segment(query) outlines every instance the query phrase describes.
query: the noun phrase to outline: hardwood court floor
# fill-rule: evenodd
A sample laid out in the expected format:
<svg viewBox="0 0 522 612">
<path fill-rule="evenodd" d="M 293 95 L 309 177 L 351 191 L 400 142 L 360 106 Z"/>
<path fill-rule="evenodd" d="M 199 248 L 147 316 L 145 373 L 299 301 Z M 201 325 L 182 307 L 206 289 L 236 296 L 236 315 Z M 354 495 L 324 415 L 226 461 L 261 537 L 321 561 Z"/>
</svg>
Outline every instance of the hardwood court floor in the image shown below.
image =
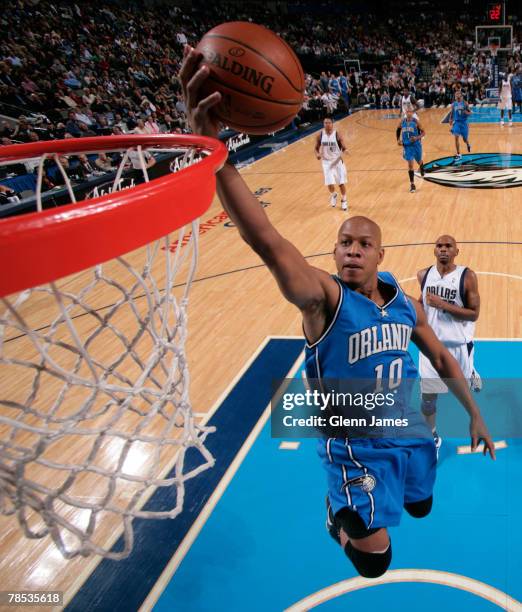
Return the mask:
<svg viewBox="0 0 522 612">
<path fill-rule="evenodd" d="M 520 218 L 521 189 L 454 189 L 416 179 L 417 193 L 409 194 L 406 165 L 395 139 L 396 119 L 386 119 L 389 111 L 363 111 L 336 124 L 345 137 L 349 150 L 346 160 L 348 171 L 349 215 L 367 215 L 381 225 L 386 254 L 382 269 L 393 271 L 408 292 L 417 297 L 416 271 L 433 262 L 432 244 L 441 233 L 451 233 L 460 244 L 459 262 L 478 272 L 482 306 L 477 328 L 477 337 L 509 338 L 522 336 L 522 230 Z M 188 348 L 191 372 L 191 394 L 194 406 L 201 413 L 209 410 L 262 341 L 268 335 L 300 335 L 301 327 L 299 312 L 282 299 L 275 283 L 256 255 L 239 238 L 237 230 L 220 221 L 201 236 L 200 264 L 191 295 Z M 253 191 L 262 190 L 261 200 L 269 204 L 266 209 L 271 220 L 283 234 L 297 246 L 313 265 L 334 271 L 331 254 L 339 226 L 348 214 L 329 207 L 320 164 L 313 155 L 314 134 L 243 169 L 243 175 Z M 47 539 L 27 541 L 21 536 L 15 521 L 1 517 L 0 523 L 4 537 L 0 549 L 0 578 L 4 589 L 65 590 L 70 598 L 96 563 L 96 559 L 64 561 Z M 496 125 L 471 125 L 470 138 L 474 152 L 522 153 L 522 133 L 520 128 L 500 128 Z M 421 112 L 420 119 L 428 134 L 423 143 L 425 162 L 453 154 L 453 141 L 448 125 L 439 123 L 448 110 L 435 109 Z M 217 199 L 201 221 L 213 220 L 222 211 Z M 84 274 L 67 280 L 71 288 L 80 287 Z M 102 291 L 96 299 L 100 307 L 111 300 Z M 115 525 L 108 523 L 103 528 L 107 537 L 114 534 Z M 46 320 L 46 311 L 40 305 L 34 317 Z M 18 346 L 21 353 L 28 348 L 21 338 Z M 138 253 L 132 257 L 138 262 L 142 254 Z"/>
</svg>

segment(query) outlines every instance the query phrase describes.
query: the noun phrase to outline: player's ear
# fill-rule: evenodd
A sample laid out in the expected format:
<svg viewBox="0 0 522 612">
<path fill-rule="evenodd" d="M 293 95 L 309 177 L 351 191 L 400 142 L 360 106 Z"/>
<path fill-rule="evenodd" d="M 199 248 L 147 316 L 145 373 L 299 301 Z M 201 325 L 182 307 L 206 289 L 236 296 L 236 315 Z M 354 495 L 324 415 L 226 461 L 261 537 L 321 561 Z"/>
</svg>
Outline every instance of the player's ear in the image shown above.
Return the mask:
<svg viewBox="0 0 522 612">
<path fill-rule="evenodd" d="M 380 248 L 379 253 L 378 264 L 379 266 L 382 262 L 384 258 L 385 253 L 385 249 L 384 248 Z"/>
<path fill-rule="evenodd" d="M 333 253 L 332 253 L 334 260 L 336 256 L 337 244 L 336 242 L 334 245 Z"/>
</svg>

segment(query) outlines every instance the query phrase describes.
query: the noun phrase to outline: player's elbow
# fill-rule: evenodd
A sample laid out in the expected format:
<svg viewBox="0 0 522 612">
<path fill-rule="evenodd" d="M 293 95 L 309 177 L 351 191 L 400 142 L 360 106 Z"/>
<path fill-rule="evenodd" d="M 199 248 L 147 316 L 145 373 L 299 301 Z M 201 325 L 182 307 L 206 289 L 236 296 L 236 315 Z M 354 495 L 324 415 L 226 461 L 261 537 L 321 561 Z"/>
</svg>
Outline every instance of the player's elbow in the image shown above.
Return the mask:
<svg viewBox="0 0 522 612">
<path fill-rule="evenodd" d="M 430 360 L 432 365 L 436 372 L 440 373 L 440 372 L 444 370 L 445 362 L 444 353 L 439 353 L 441 354 L 432 355 Z"/>
<path fill-rule="evenodd" d="M 472 322 L 476 322 L 478 319 L 479 315 L 478 311 L 473 311 L 469 319 Z"/>
</svg>

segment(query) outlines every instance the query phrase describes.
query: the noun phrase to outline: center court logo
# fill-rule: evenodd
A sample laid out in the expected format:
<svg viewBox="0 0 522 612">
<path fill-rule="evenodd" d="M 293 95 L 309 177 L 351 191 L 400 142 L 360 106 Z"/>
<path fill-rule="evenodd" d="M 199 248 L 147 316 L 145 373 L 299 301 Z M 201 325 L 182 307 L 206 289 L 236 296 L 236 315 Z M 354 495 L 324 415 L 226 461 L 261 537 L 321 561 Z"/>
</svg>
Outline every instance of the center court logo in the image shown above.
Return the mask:
<svg viewBox="0 0 522 612">
<path fill-rule="evenodd" d="M 496 153 L 465 154 L 458 160 L 453 157 L 447 157 L 436 159 L 425 164 L 425 180 L 449 187 L 490 189 L 518 187 L 522 186 L 522 154 Z"/>
</svg>

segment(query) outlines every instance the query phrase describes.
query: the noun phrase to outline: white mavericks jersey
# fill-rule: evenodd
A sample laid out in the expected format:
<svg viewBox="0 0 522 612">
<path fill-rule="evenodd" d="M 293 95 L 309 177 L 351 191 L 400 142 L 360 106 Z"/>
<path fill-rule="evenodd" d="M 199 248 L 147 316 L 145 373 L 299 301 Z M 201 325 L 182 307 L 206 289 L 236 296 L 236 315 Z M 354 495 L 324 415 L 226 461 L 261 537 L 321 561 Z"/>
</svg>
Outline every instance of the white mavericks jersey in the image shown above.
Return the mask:
<svg viewBox="0 0 522 612">
<path fill-rule="evenodd" d="M 503 79 L 502 82 L 500 92 L 500 98 L 503 99 L 511 99 L 512 95 L 511 85 L 511 81 L 508 77 L 508 79 Z"/>
<path fill-rule="evenodd" d="M 337 138 L 336 130 L 333 130 L 331 134 L 327 134 L 325 130 L 322 130 L 321 135 L 321 143 L 320 143 L 322 154 L 322 161 L 332 161 L 336 160 L 340 156 L 342 152 L 339 146 Z"/>
<path fill-rule="evenodd" d="M 471 321 L 463 321 L 440 309 L 427 305 L 426 298 L 428 293 L 434 294 L 451 304 L 461 307 L 465 307 L 464 300 L 464 281 L 467 268 L 463 266 L 456 266 L 456 269 L 442 277 L 434 264 L 429 268 L 422 282 L 422 299 L 428 322 L 434 331 L 436 336 L 447 346 L 453 346 L 470 343 L 474 338 L 475 323 Z"/>
<path fill-rule="evenodd" d="M 402 95 L 401 97 L 401 101 L 402 113 L 405 114 L 406 110 L 414 108 L 413 104 L 411 100 L 411 95 L 406 96 Z"/>
</svg>

